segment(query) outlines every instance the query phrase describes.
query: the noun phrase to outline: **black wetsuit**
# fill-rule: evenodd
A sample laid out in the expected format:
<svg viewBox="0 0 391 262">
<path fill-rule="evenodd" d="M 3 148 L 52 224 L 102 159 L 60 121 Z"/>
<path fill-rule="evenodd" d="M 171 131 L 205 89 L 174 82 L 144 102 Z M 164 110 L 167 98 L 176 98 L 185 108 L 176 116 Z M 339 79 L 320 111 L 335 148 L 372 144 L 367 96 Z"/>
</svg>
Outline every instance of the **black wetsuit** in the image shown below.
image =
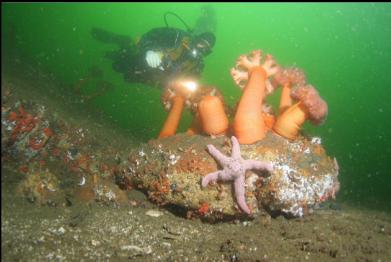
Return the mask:
<svg viewBox="0 0 391 262">
<path fill-rule="evenodd" d="M 177 77 L 187 76 L 199 78 L 204 66 L 202 57 L 196 58 L 192 57 L 189 50 L 183 47 L 183 43 L 184 39 L 191 39 L 191 35 L 186 31 L 175 28 L 163 27 L 153 29 L 143 35 L 139 42 L 135 46 L 126 41 L 127 37 L 115 35 L 103 35 L 106 40 L 100 40 L 104 42 L 115 42 L 120 46 L 120 50 L 107 53 L 107 57 L 113 60 L 113 69 L 118 72 L 123 73 L 125 81 L 144 83 L 163 88 L 168 81 Z M 164 70 L 160 68 L 151 68 L 146 62 L 146 51 L 160 51 L 164 54 L 161 65 Z M 100 37 L 96 37 L 93 32 L 94 37 L 99 40 Z M 109 33 L 104 31 L 105 34 Z"/>
</svg>

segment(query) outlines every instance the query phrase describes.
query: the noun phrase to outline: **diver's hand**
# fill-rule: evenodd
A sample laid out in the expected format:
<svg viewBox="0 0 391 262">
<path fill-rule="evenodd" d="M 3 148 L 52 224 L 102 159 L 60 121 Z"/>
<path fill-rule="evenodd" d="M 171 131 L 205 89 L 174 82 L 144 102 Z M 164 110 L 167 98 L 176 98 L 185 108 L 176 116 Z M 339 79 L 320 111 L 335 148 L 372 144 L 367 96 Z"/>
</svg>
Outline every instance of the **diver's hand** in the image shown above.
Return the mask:
<svg viewBox="0 0 391 262">
<path fill-rule="evenodd" d="M 146 60 L 149 66 L 153 68 L 156 68 L 160 66 L 162 61 L 162 54 L 161 52 L 153 51 L 147 51 L 146 54 Z"/>
</svg>

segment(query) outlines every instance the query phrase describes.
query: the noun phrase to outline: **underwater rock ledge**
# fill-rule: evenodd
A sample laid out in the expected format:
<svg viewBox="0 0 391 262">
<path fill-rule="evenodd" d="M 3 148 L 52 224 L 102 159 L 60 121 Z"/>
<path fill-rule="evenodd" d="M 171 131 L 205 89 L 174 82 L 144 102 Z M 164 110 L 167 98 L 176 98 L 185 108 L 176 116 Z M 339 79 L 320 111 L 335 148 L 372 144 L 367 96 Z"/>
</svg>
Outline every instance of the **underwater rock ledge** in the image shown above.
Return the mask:
<svg viewBox="0 0 391 262">
<path fill-rule="evenodd" d="M 212 220 L 233 217 L 248 217 L 237 207 L 232 184 L 219 182 L 202 188 L 201 181 L 204 176 L 222 168 L 206 150 L 208 144 L 212 144 L 225 155 L 231 155 L 231 139 L 224 136 L 213 138 L 207 136 L 179 134 L 162 139 L 154 139 L 132 151 L 116 148 L 99 144 L 84 130 L 79 127 L 70 125 L 42 104 L 29 101 L 24 101 L 4 95 L 2 103 L 2 157 L 2 164 L 23 174 L 24 179 L 19 186 L 19 193 L 39 204 L 56 204 L 67 203 L 69 198 L 64 195 L 70 195 L 84 202 L 98 202 L 129 205 L 129 200 L 126 196 L 125 191 L 136 187 L 147 192 L 150 200 L 161 205 L 170 205 L 177 209 L 185 210 L 189 216 L 204 217 Z M 326 154 L 319 138 L 308 139 L 301 136 L 293 142 L 269 132 L 264 139 L 254 144 L 240 146 L 243 159 L 249 159 L 270 162 L 275 166 L 273 172 L 247 172 L 245 199 L 254 216 L 263 211 L 275 214 L 297 217 L 305 215 L 320 203 L 334 196 L 339 189 L 337 161 Z"/>
<path fill-rule="evenodd" d="M 232 145 L 230 139 L 225 136 L 214 138 L 197 135 L 178 134 L 167 138 L 151 140 L 146 144 L 141 145 L 138 150 L 131 153 L 127 161 L 123 163 L 117 176 L 118 180 L 126 184 L 130 184 L 147 191 L 150 199 L 162 205 L 170 204 L 194 211 L 194 215 L 205 217 L 220 218 L 227 216 L 237 217 L 244 215 L 237 206 L 231 184 L 218 182 L 203 189 L 200 184 L 203 176 L 221 169 L 213 158 L 206 150 L 207 144 L 212 144 L 224 154 L 230 155 Z M 300 217 L 312 211 L 314 206 L 334 196 L 339 189 L 337 161 L 326 154 L 319 138 L 313 138 L 311 141 L 302 136 L 293 142 L 269 132 L 263 140 L 251 145 L 240 145 L 243 159 L 250 159 L 269 162 L 273 163 L 274 169 L 271 173 L 248 171 L 246 175 L 246 189 L 245 198 L 253 214 L 258 214 L 262 209 L 271 213 L 281 213 L 286 216 Z"/>
</svg>

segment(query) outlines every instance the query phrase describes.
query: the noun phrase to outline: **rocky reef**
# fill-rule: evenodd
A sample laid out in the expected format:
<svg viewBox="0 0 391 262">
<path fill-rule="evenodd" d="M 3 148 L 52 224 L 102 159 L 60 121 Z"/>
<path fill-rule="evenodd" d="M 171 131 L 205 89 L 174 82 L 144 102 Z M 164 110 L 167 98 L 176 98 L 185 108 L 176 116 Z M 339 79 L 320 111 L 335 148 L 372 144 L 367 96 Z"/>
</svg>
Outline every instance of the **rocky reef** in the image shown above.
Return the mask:
<svg viewBox="0 0 391 262">
<path fill-rule="evenodd" d="M 19 98 L 13 94 L 15 86 L 2 82 L 2 163 L 5 167 L 18 171 L 22 178 L 19 184 L 18 193 L 26 197 L 28 201 L 44 205 L 66 205 L 75 199 L 88 203 L 95 202 L 113 205 L 128 205 L 135 202 L 127 198 L 126 192 L 137 188 L 147 193 L 150 200 L 162 206 L 168 205 L 177 210 L 183 210 L 188 217 L 200 217 L 214 220 L 249 216 L 237 207 L 233 186 L 227 182 L 215 182 L 202 189 L 201 182 L 203 177 L 222 168 L 207 150 L 207 145 L 213 145 L 223 154 L 230 155 L 232 150 L 231 138 L 226 136 L 213 137 L 202 135 L 177 134 L 170 137 L 151 140 L 147 143 L 137 146 L 121 147 L 103 143 L 87 129 L 70 123 L 60 114 L 52 110 L 43 103 Z M 295 141 L 290 141 L 269 131 L 264 139 L 250 145 L 240 145 L 241 156 L 245 160 L 256 160 L 271 163 L 274 168 L 272 172 L 253 170 L 246 172 L 245 187 L 245 200 L 253 217 L 263 211 L 275 215 L 283 214 L 288 217 L 301 217 L 312 211 L 320 203 L 334 197 L 339 188 L 338 175 L 338 165 L 335 159 L 327 155 L 319 137 L 309 138 L 299 136 Z"/>
<path fill-rule="evenodd" d="M 130 184 L 147 191 L 150 199 L 162 205 L 171 204 L 179 206 L 191 211 L 195 215 L 217 218 L 221 218 L 225 216 L 242 216 L 243 214 L 236 205 L 233 189 L 230 183 L 218 182 L 202 190 L 201 183 L 202 177 L 221 168 L 206 150 L 208 144 L 212 144 L 222 152 L 229 156 L 231 149 L 231 140 L 225 136 L 214 138 L 199 135 L 189 136 L 185 134 L 178 134 L 169 138 L 151 140 L 130 154 L 128 159 L 121 164 L 120 171 L 117 175 L 117 182 L 124 184 Z M 251 145 L 240 145 L 243 159 L 250 159 L 273 163 L 274 168 L 272 172 L 262 171 L 257 173 L 251 170 L 246 173 L 246 189 L 245 198 L 253 214 L 259 213 L 262 209 L 273 214 L 282 214 L 296 217 L 305 215 L 320 203 L 334 196 L 339 189 L 338 174 L 338 166 L 335 159 L 328 157 L 319 138 L 307 139 L 301 136 L 293 142 L 269 132 L 263 140 Z"/>
</svg>

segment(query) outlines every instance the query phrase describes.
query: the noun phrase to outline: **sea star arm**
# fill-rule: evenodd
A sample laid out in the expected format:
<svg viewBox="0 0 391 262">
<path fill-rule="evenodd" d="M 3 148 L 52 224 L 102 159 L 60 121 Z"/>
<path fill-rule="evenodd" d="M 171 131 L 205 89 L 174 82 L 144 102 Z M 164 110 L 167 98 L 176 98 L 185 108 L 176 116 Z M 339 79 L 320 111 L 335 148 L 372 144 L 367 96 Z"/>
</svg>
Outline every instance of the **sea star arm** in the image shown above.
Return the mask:
<svg viewBox="0 0 391 262">
<path fill-rule="evenodd" d="M 273 170 L 273 165 L 269 163 L 266 162 L 249 159 L 250 160 L 244 160 L 244 166 L 246 170 L 250 169 L 251 170 L 266 170 L 270 172 L 274 171 Z"/>
<path fill-rule="evenodd" d="M 223 166 L 229 161 L 229 158 L 223 154 L 215 147 L 211 144 L 209 145 L 207 145 L 208 150 L 211 155 Z"/>
<path fill-rule="evenodd" d="M 202 187 L 206 187 L 210 182 L 213 182 L 219 179 L 220 175 L 221 172 L 223 172 L 219 170 L 219 171 L 214 172 L 210 173 L 207 175 L 203 177 L 202 182 Z"/>
<path fill-rule="evenodd" d="M 232 151 L 231 156 L 234 158 L 241 158 L 240 145 L 236 137 L 234 136 L 231 137 L 232 145 Z"/>
<path fill-rule="evenodd" d="M 238 205 L 245 213 L 250 214 L 251 212 L 249 208 L 246 203 L 245 198 L 245 176 L 243 175 L 244 176 L 240 176 L 236 179 L 235 180 L 234 184 L 235 194 Z"/>
</svg>

